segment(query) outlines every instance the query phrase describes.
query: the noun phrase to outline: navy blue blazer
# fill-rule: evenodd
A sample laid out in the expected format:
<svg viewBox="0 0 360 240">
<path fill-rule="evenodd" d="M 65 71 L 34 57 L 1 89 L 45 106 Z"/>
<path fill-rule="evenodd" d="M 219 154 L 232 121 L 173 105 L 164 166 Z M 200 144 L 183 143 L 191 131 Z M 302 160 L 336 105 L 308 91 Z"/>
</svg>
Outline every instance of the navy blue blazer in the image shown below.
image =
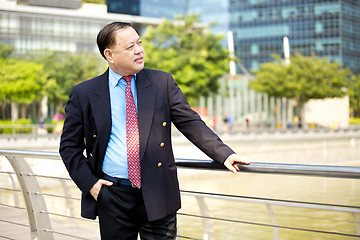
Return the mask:
<svg viewBox="0 0 360 240">
<path fill-rule="evenodd" d="M 203 122 L 198 114 L 192 110 L 180 89 L 170 74 L 162 71 L 143 69 L 138 73 L 136 82 L 138 102 L 138 116 L 140 140 L 140 156 L 142 187 L 142 192 L 149 221 L 157 220 L 177 211 L 181 207 L 179 186 L 177 176 L 177 171 L 174 159 L 171 140 L 171 122 L 175 125 L 180 132 L 212 159 L 222 164 L 234 151 L 222 142 L 218 136 Z M 86 218 L 95 219 L 97 215 L 96 202 L 89 192 L 92 186 L 103 176 L 102 165 L 111 130 L 111 118 L 110 99 L 108 83 L 108 69 L 104 74 L 74 86 L 65 108 L 66 116 L 60 143 L 59 151 L 65 165 L 72 179 L 82 192 L 81 215 Z"/>
</svg>

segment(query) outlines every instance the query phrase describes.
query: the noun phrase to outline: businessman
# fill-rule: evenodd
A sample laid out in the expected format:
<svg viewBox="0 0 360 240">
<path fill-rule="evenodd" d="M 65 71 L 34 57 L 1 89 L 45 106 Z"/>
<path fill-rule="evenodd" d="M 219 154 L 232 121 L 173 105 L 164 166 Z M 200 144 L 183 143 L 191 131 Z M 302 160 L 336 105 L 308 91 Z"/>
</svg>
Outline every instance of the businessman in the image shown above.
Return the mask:
<svg viewBox="0 0 360 240">
<path fill-rule="evenodd" d="M 141 40 L 137 32 L 127 23 L 115 22 L 105 26 L 97 35 L 97 42 L 100 53 L 108 63 L 109 67 L 105 73 L 92 79 L 79 84 L 73 88 L 65 108 L 66 116 L 60 144 L 60 154 L 71 177 L 82 192 L 81 215 L 86 218 L 94 219 L 99 216 L 101 238 L 107 240 L 121 239 L 136 240 L 139 233 L 141 239 L 176 239 L 176 212 L 181 206 L 179 188 L 171 141 L 171 123 L 195 145 L 215 161 L 222 164 L 235 174 L 238 169 L 237 164 L 251 164 L 247 159 L 236 154 L 212 131 L 190 107 L 179 87 L 169 73 L 144 68 L 145 55 Z"/>
</svg>

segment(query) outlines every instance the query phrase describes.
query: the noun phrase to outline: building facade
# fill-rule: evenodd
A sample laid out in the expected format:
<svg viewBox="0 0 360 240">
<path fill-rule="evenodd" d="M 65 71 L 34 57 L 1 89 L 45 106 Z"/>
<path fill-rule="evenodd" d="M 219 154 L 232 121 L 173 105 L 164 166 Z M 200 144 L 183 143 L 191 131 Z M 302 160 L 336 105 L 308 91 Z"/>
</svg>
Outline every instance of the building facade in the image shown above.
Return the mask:
<svg viewBox="0 0 360 240">
<path fill-rule="evenodd" d="M 244 66 L 250 70 L 256 70 L 261 63 L 272 61 L 271 54 L 277 54 L 283 56 L 283 37 L 288 37 L 290 41 L 290 48 L 291 54 L 299 53 L 305 56 L 316 55 L 320 57 L 328 57 L 333 61 L 337 61 L 350 68 L 355 73 L 360 73 L 360 0 L 224 0 L 220 1 L 212 0 L 139 0 L 134 1 L 120 0 L 107 0 L 108 11 L 127 14 L 133 14 L 133 9 L 137 9 L 136 15 L 151 17 L 161 17 L 171 19 L 176 15 L 192 13 L 199 14 L 201 20 L 208 24 L 217 23 L 212 29 L 216 34 L 226 35 L 228 30 L 232 31 L 234 35 L 235 55 L 241 59 Z"/>
<path fill-rule="evenodd" d="M 173 19 L 178 15 L 183 16 L 187 14 L 199 14 L 200 20 L 208 24 L 215 23 L 215 24 L 211 29 L 217 34 L 225 35 L 229 28 L 229 0 L 222 1 L 214 0 L 141 0 L 135 0 L 131 1 L 125 0 L 107 0 L 106 2 L 109 13 L 116 13 L 150 17 L 157 17 L 169 19 Z"/>
<path fill-rule="evenodd" d="M 189 0 L 188 3 L 187 14 L 195 14 L 199 15 L 201 21 L 208 24 L 214 26 L 211 26 L 211 30 L 216 34 L 220 35 L 220 34 L 224 36 L 224 44 L 227 44 L 226 36 L 229 29 L 229 1 L 207 0 Z"/>
<path fill-rule="evenodd" d="M 242 59 L 242 63 L 249 69 L 258 69 L 260 63 L 272 61 L 271 54 L 278 54 L 283 56 L 283 37 L 289 37 L 291 55 L 299 53 L 305 56 L 309 56 L 313 54 L 320 57 L 329 57 L 331 60 L 339 62 L 352 69 L 354 73 L 360 73 L 360 1 L 356 0 L 246 0 L 230 0 L 230 28 L 234 34 L 235 47 L 236 55 Z"/>
<path fill-rule="evenodd" d="M 161 18 L 173 19 L 177 15 L 183 15 L 187 13 L 199 14 L 201 20 L 208 24 L 216 22 L 212 29 L 216 34 L 226 35 L 228 30 L 232 31 L 234 35 L 235 55 L 241 59 L 244 66 L 250 70 L 256 70 L 261 63 L 272 61 L 271 54 L 278 54 L 283 56 L 283 37 L 289 37 L 291 55 L 298 53 L 307 56 L 314 54 L 320 57 L 330 57 L 332 61 L 337 61 L 350 68 L 355 73 L 360 73 L 360 1 L 356 0 L 227 0 L 220 1 L 212 0 L 136 0 L 132 1 L 118 0 L 107 0 L 107 11 L 105 5 L 84 5 L 80 8 L 75 0 L 73 9 L 41 7 L 41 2 L 48 3 L 50 1 L 28 0 L 19 2 L 26 5 L 17 5 L 15 1 L 2 1 L 0 7 L 0 39 L 3 43 L 14 45 L 17 53 L 23 53 L 29 50 L 40 50 L 44 49 L 77 52 L 84 50 L 97 51 L 95 39 L 97 32 L 106 24 L 112 21 L 125 21 L 132 22 L 139 31 L 148 24 L 161 24 Z M 38 6 L 29 6 L 31 3 Z"/>
<path fill-rule="evenodd" d="M 118 14 L 107 13 L 106 5 L 83 4 L 81 8 L 68 9 L 56 7 L 51 7 L 17 4 L 13 1 L 1 2 L 0 9 L 0 41 L 4 44 L 9 44 L 14 46 L 15 54 L 23 54 L 29 52 L 38 52 L 50 50 L 74 52 L 80 52 L 84 50 L 91 52 L 98 52 L 96 41 L 96 37 L 101 28 L 110 22 L 119 21 L 130 22 L 141 33 L 143 28 L 149 25 L 158 25 L 163 21 L 159 18 L 155 18 Z"/>
<path fill-rule="evenodd" d="M 125 0 L 107 0 L 106 2 L 108 9 L 108 13 L 115 13 L 126 14 L 149 17 L 173 19 L 177 15 L 185 15 L 187 10 L 188 4 L 188 0 L 131 0 L 133 1 Z"/>
</svg>

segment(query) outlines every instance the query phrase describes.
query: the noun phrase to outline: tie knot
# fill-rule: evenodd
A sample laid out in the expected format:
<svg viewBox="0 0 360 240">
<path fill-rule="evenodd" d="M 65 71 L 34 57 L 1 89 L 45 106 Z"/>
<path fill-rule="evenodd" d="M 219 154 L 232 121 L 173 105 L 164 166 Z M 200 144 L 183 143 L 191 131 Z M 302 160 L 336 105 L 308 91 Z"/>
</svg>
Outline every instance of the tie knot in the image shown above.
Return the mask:
<svg viewBox="0 0 360 240">
<path fill-rule="evenodd" d="M 127 75 L 129 76 L 123 76 L 122 78 L 128 83 L 130 83 L 132 78 L 132 75 Z"/>
</svg>

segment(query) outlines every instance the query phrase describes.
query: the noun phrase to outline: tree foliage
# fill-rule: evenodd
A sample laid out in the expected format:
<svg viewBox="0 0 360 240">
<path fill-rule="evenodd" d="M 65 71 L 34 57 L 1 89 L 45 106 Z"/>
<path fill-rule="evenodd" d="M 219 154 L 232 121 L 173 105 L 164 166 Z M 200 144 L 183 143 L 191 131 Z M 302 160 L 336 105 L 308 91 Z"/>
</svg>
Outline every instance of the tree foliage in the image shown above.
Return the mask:
<svg viewBox="0 0 360 240">
<path fill-rule="evenodd" d="M 82 0 L 82 3 L 88 3 L 101 4 L 105 4 L 106 0 Z"/>
<path fill-rule="evenodd" d="M 199 95 L 207 95 L 212 92 L 216 92 L 218 88 L 218 80 L 224 73 L 228 72 L 228 65 L 229 61 L 228 52 L 221 44 L 222 37 L 214 35 L 208 28 L 198 23 L 198 16 L 192 15 L 184 17 L 178 17 L 175 22 L 166 20 L 156 28 L 149 26 L 143 38 L 143 43 L 146 54 L 146 67 L 166 71 L 171 73 L 191 104 L 197 99 Z"/>
<path fill-rule="evenodd" d="M 0 104 L 2 108 L 2 114 L 4 117 L 4 112 L 6 105 L 12 102 L 17 103 L 29 104 L 33 101 L 39 99 L 39 91 L 43 85 L 46 85 L 45 77 L 43 73 L 43 66 L 40 64 L 34 62 L 11 58 L 10 57 L 13 52 L 13 46 L 0 43 Z"/>
<path fill-rule="evenodd" d="M 29 54 L 15 58 L 11 58 L 13 47 L 9 45 L 0 44 L 0 105 L 2 118 L 5 118 L 5 110 L 10 103 L 18 103 L 27 105 L 33 102 L 40 102 L 43 97 L 47 96 L 50 103 L 56 104 L 58 112 L 63 107 L 64 103 L 68 98 L 72 87 L 78 83 L 89 79 L 100 74 L 106 68 L 104 63 L 98 55 L 86 52 L 74 54 L 75 53 L 67 53 L 52 51 L 40 56 L 32 56 Z"/>
<path fill-rule="evenodd" d="M 41 86 L 45 84 L 46 80 L 45 76 L 43 74 L 43 66 L 37 63 L 14 59 L 0 59 L 0 101 L 4 104 L 10 102 L 29 104 L 33 101 L 38 98 Z"/>
<path fill-rule="evenodd" d="M 13 50 L 13 46 L 11 45 L 2 44 L 0 40 L 0 57 L 1 59 L 5 59 L 10 58 L 8 57 L 12 54 Z"/>
<path fill-rule="evenodd" d="M 350 82 L 349 92 L 350 102 L 350 108 L 354 117 L 360 118 L 360 74 L 356 76 L 353 76 Z"/>
<path fill-rule="evenodd" d="M 270 96 L 278 97 L 295 98 L 298 102 L 300 109 L 304 103 L 310 99 L 320 99 L 337 97 L 341 97 L 346 94 L 345 87 L 347 87 L 349 78 L 352 72 L 348 69 L 343 69 L 339 63 L 335 62 L 330 62 L 325 58 L 320 59 L 315 56 L 307 57 L 298 54 L 290 58 L 290 64 L 286 65 L 282 62 L 279 56 L 274 56 L 274 62 L 271 62 L 260 65 L 260 69 L 254 73 L 257 75 L 250 85 L 254 90 L 267 93 Z"/>
<path fill-rule="evenodd" d="M 98 75 L 105 69 L 105 65 L 101 64 L 100 59 L 97 55 L 86 52 L 76 54 L 67 52 L 66 53 L 54 51 L 41 57 L 38 61 L 44 65 L 44 70 L 46 73 L 49 85 L 43 88 L 45 94 L 49 97 L 49 102 L 62 105 L 61 104 L 68 99 L 72 87 L 81 82 L 89 79 Z"/>
</svg>

